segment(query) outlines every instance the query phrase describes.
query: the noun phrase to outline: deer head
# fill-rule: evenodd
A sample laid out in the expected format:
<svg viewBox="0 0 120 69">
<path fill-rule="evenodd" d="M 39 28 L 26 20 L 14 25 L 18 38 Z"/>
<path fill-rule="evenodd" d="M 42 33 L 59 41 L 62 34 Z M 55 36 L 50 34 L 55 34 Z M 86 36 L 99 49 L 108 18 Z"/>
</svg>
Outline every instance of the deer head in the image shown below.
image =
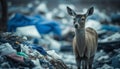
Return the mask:
<svg viewBox="0 0 120 69">
<path fill-rule="evenodd" d="M 69 7 L 67 7 L 67 11 L 69 15 L 73 16 L 74 17 L 73 21 L 74 20 L 73 24 L 74 24 L 75 29 L 81 29 L 85 27 L 85 22 L 87 17 L 93 14 L 94 8 L 93 7 L 89 8 L 85 14 L 76 14 L 76 12 Z"/>
</svg>

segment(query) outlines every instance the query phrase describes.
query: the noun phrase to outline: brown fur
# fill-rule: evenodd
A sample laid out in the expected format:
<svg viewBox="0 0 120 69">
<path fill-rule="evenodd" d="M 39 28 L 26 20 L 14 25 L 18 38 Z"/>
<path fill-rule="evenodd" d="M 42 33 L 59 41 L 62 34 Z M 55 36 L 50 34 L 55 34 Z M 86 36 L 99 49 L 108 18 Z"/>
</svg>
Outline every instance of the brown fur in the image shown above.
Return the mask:
<svg viewBox="0 0 120 69">
<path fill-rule="evenodd" d="M 75 35 L 74 39 L 73 40 L 73 49 L 75 54 L 77 65 L 78 67 L 79 65 L 78 69 L 80 69 L 81 62 L 83 59 L 84 63 L 83 65 L 82 63 L 83 68 L 81 69 L 91 69 L 92 68 L 92 64 L 94 57 L 97 47 L 97 36 L 98 38 L 96 31 L 94 29 L 90 28 L 86 28 L 85 30 L 82 30 L 84 32 L 78 33 L 76 32 L 82 31 L 80 30 L 78 30 L 74 33 L 76 33 Z"/>
<path fill-rule="evenodd" d="M 97 38 L 98 38 L 97 34 L 95 30 L 91 28 L 86 28 L 85 30 L 85 22 L 87 17 L 93 14 L 94 10 L 94 7 L 90 7 L 85 14 L 78 14 L 73 10 L 69 7 L 67 7 L 67 11 L 69 15 L 73 16 L 74 18 L 73 24 L 75 29 L 75 36 L 73 40 L 73 48 L 75 55 L 77 65 L 78 69 L 80 69 L 82 66 L 82 69 L 92 69 L 92 64 L 94 57 L 97 47 Z"/>
</svg>

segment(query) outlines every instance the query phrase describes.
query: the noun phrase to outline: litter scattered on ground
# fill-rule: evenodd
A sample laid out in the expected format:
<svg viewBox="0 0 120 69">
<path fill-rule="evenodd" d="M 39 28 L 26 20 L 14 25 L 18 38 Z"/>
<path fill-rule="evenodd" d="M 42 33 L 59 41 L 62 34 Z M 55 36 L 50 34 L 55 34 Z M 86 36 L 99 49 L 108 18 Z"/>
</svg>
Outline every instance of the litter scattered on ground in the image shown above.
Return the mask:
<svg viewBox="0 0 120 69">
<path fill-rule="evenodd" d="M 75 5 L 69 4 L 60 4 L 55 8 L 51 10 L 50 11 L 48 7 L 46 2 L 41 3 L 37 1 L 34 3 L 38 5 L 35 9 L 34 6 L 31 2 L 27 5 L 27 9 L 23 7 L 18 8 L 14 6 L 9 9 L 10 14 L 14 15 L 10 17 L 8 21 L 8 32 L 0 32 L 0 68 L 18 68 L 46 69 L 77 69 L 74 54 L 72 51 L 72 41 L 74 34 L 73 21 L 68 15 L 66 12 L 66 6 L 70 6 L 72 9 L 76 9 Z M 119 13 L 115 14 L 116 13 L 110 13 L 110 15 L 108 15 L 96 8 L 95 7 L 95 12 L 92 16 L 87 19 L 86 23 L 86 27 L 91 27 L 97 31 L 98 35 L 98 48 L 95 56 L 93 65 L 93 69 L 120 69 L 120 26 L 116 25 L 113 24 L 115 23 L 119 23 Z M 19 10 L 22 9 L 21 13 L 15 13 L 16 11 L 14 10 Z M 35 11 L 30 11 L 31 9 L 33 10 L 33 7 Z M 86 12 L 86 9 L 84 9 L 83 12 Z M 24 14 L 29 14 L 28 13 L 33 15 L 26 15 Z"/>
</svg>

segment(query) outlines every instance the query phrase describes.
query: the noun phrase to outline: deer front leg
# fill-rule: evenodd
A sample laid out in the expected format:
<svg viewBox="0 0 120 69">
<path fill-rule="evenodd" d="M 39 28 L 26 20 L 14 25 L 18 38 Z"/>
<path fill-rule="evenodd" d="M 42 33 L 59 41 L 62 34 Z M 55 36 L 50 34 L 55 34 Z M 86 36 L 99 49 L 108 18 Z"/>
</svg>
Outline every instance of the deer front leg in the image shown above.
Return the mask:
<svg viewBox="0 0 120 69">
<path fill-rule="evenodd" d="M 90 58 L 85 59 L 85 69 L 92 69 L 92 65 L 94 58 L 94 56 L 93 56 Z"/>
<path fill-rule="evenodd" d="M 92 56 L 89 61 L 89 69 L 92 69 L 93 59 L 94 61 L 94 56 Z"/>
<path fill-rule="evenodd" d="M 83 69 L 89 69 L 89 59 L 87 59 L 89 58 L 85 59 L 85 66 L 84 64 L 85 68 Z"/>
<path fill-rule="evenodd" d="M 82 69 L 87 69 L 86 66 L 86 60 L 83 60 L 82 63 Z"/>
<path fill-rule="evenodd" d="M 80 57 L 76 47 L 74 47 L 75 58 L 78 69 L 81 69 L 81 61 L 82 61 Z"/>
<path fill-rule="evenodd" d="M 81 69 L 81 58 L 77 56 L 74 58 L 76 58 L 76 62 L 78 69 Z"/>
</svg>

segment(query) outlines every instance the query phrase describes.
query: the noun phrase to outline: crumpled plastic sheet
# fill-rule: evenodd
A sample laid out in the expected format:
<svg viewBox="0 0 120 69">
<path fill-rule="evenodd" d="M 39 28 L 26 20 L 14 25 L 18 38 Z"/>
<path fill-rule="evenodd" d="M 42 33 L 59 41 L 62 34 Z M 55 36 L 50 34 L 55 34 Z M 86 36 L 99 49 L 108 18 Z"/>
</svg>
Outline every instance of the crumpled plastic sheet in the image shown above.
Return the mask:
<svg viewBox="0 0 120 69">
<path fill-rule="evenodd" d="M 56 35 L 61 36 L 61 29 L 58 22 L 52 21 L 50 21 L 46 19 L 39 15 L 31 16 L 26 16 L 22 14 L 16 13 L 8 22 L 8 32 L 12 32 L 17 30 L 16 29 L 17 27 L 21 27 L 26 26 L 35 25 L 35 26 L 40 34 L 47 34 L 51 32 L 52 32 Z"/>
<path fill-rule="evenodd" d="M 24 43 L 26 42 L 22 43 L 25 44 L 27 46 L 31 47 L 31 48 L 36 50 L 42 54 L 42 55 L 46 56 L 47 54 L 47 52 L 42 48 L 43 47 L 35 44 Z"/>
<path fill-rule="evenodd" d="M 6 55 L 16 53 L 16 49 L 15 51 L 9 43 L 5 43 L 5 44 L 0 45 L 0 54 L 2 55 Z"/>
</svg>

